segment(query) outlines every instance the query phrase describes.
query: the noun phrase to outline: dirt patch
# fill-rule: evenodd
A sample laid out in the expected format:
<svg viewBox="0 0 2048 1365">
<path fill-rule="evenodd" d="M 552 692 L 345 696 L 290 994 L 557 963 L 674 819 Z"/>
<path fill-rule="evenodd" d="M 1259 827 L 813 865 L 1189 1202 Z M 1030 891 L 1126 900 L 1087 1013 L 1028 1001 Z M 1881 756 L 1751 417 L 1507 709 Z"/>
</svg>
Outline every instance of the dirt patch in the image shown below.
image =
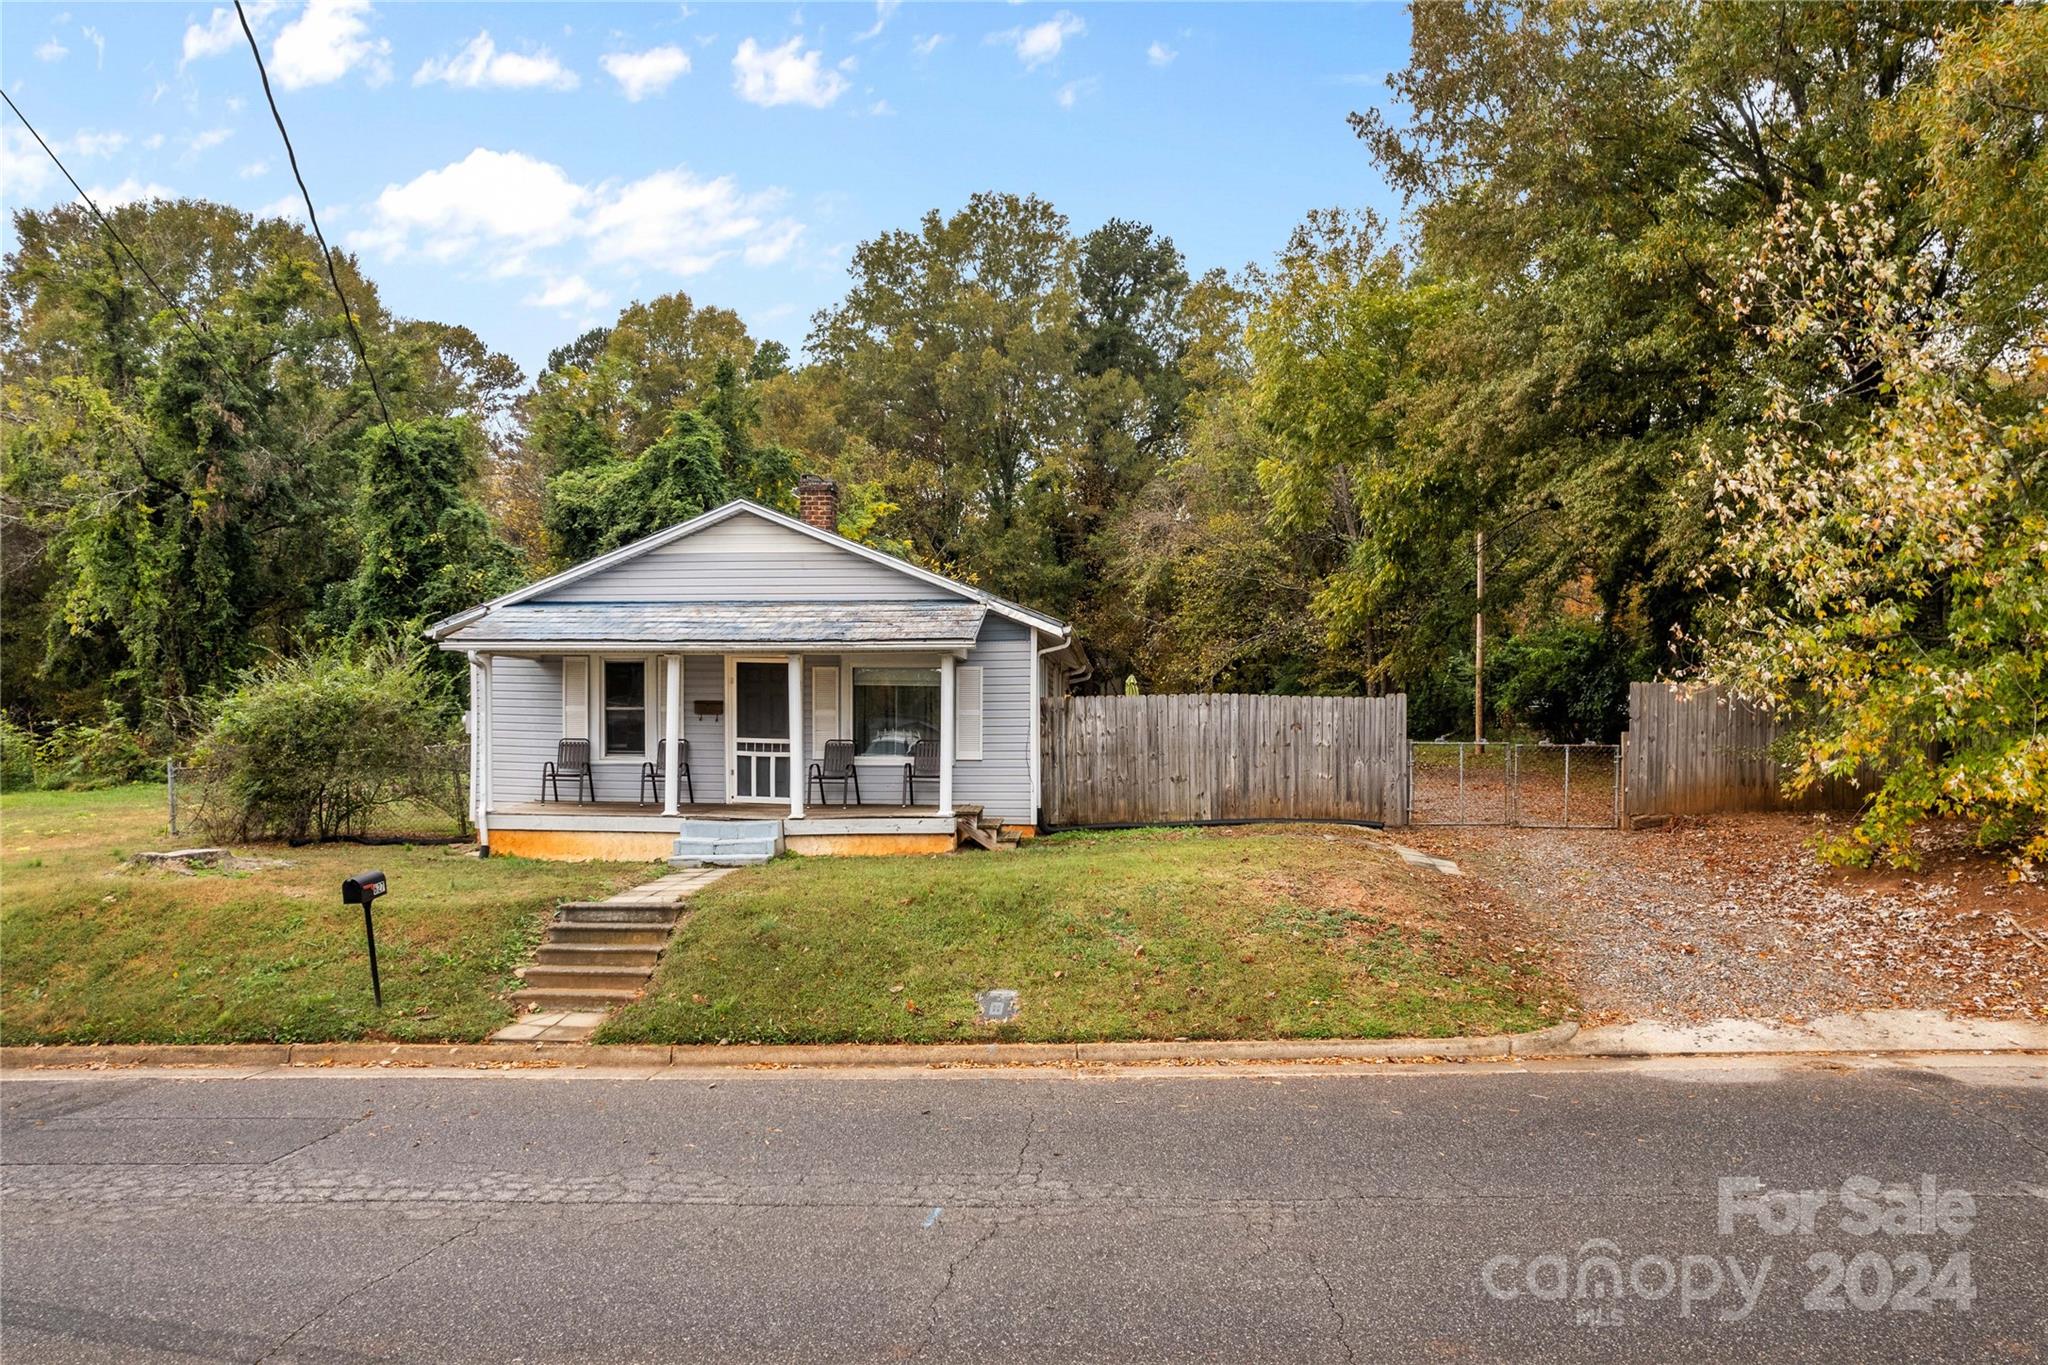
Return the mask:
<svg viewBox="0 0 2048 1365">
<path fill-rule="evenodd" d="M 1556 962 L 1580 992 L 1589 1019 L 1599 1023 L 1644 1017 L 1685 1022 L 1732 1015 L 1801 1021 L 1825 1013 L 1883 1008 L 1929 1008 L 1976 1016 L 2048 1019 L 2048 885 L 2010 881 L 2008 864 L 1971 848 L 1966 830 L 1934 825 L 1922 832 L 1923 868 L 1912 873 L 1828 869 L 1812 854 L 1820 816 L 1756 815 L 1687 820 L 1653 832 L 1413 828 L 1403 836 L 1424 850 L 1459 860 L 1469 875 L 1463 895 L 1504 894 L 1557 944 Z"/>
</svg>

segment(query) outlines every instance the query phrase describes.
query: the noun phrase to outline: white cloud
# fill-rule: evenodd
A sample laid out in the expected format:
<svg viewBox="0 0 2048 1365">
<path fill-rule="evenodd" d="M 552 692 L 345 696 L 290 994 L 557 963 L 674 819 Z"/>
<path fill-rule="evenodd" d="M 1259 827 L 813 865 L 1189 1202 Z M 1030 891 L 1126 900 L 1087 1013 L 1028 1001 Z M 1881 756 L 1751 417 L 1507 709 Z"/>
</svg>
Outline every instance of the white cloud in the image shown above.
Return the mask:
<svg viewBox="0 0 2048 1365">
<path fill-rule="evenodd" d="M 1085 22 L 1070 12 L 1061 10 L 1050 19 L 1034 25 L 1019 27 L 989 34 L 986 42 L 1011 46 L 1019 60 L 1030 70 L 1058 58 L 1068 39 L 1077 37 L 1086 32 Z"/>
<path fill-rule="evenodd" d="M 1061 86 L 1055 93 L 1055 100 L 1062 110 L 1072 110 L 1081 98 L 1092 94 L 1097 87 L 1098 81 L 1092 77 L 1086 79 L 1071 81 Z"/>
<path fill-rule="evenodd" d="M 269 163 L 265 160 L 259 159 L 245 164 L 239 168 L 238 175 L 243 178 L 257 178 L 269 173 Z"/>
<path fill-rule="evenodd" d="M 731 176 L 703 180 L 680 166 L 624 183 L 578 184 L 559 166 L 519 153 L 478 148 L 462 160 L 384 189 L 371 207 L 371 225 L 349 235 L 350 245 L 392 256 L 416 256 L 438 261 L 474 260 L 494 277 L 541 276 L 552 291 L 594 268 L 652 268 L 679 276 L 697 273 L 736 255 L 752 266 L 770 265 L 787 258 L 802 236 L 803 225 L 781 211 L 784 195 L 780 190 L 744 191 Z M 573 266 L 560 260 L 566 250 L 577 258 Z"/>
<path fill-rule="evenodd" d="M 1164 67 L 1172 63 L 1178 55 L 1176 50 L 1168 48 L 1161 41 L 1155 40 L 1147 47 L 1146 54 L 1149 64 L 1155 67 Z"/>
<path fill-rule="evenodd" d="M 734 88 L 747 101 L 767 107 L 798 103 L 822 109 L 838 98 L 849 87 L 846 78 L 836 71 L 823 68 L 821 51 L 802 52 L 800 35 L 773 49 L 761 48 L 752 37 L 742 40 L 733 60 Z"/>
<path fill-rule="evenodd" d="M 69 54 L 69 50 L 58 38 L 52 37 L 35 48 L 35 56 L 43 62 L 52 63 L 60 61 Z"/>
<path fill-rule="evenodd" d="M 690 71 L 692 64 L 687 53 L 675 45 L 663 45 L 639 53 L 618 52 L 605 54 L 600 60 L 601 66 L 618 84 L 628 101 L 636 102 L 664 91 L 674 80 Z"/>
<path fill-rule="evenodd" d="M 611 302 L 609 296 L 593 288 L 579 273 L 552 278 L 539 290 L 523 299 L 529 305 L 575 313 L 596 312 Z"/>
<path fill-rule="evenodd" d="M 244 40 L 239 21 L 233 7 L 214 8 L 206 24 L 190 23 L 184 33 L 180 68 L 196 60 L 220 55 L 242 44 Z M 269 17 L 279 8 L 278 0 L 258 0 L 245 6 L 252 29 L 261 31 Z"/>
<path fill-rule="evenodd" d="M 103 67 L 106 43 L 104 37 L 97 28 L 90 26 L 84 26 L 81 30 L 82 36 L 94 45 L 96 52 L 96 67 Z"/>
<path fill-rule="evenodd" d="M 752 250 L 767 241 L 763 234 L 780 233 L 795 225 L 786 219 L 772 223 L 765 218 L 783 198 L 777 190 L 743 194 L 730 176 L 705 181 L 679 169 L 653 173 L 613 193 L 592 213 L 588 225 L 597 256 L 607 261 L 629 260 L 687 275 L 709 268 L 740 246 Z M 788 250 L 786 244 L 769 259 L 777 259 Z"/>
<path fill-rule="evenodd" d="M 142 182 L 131 176 L 110 187 L 89 186 L 87 192 L 103 211 L 126 204 L 158 199 L 175 199 L 174 190 L 155 182 Z"/>
<path fill-rule="evenodd" d="M 936 34 L 917 36 L 910 45 L 913 54 L 920 59 L 928 57 L 942 45 L 949 41 L 950 35 Z"/>
<path fill-rule="evenodd" d="M 304 223 L 306 218 L 303 199 L 296 195 L 287 195 L 255 209 L 252 213 L 259 218 L 280 218 L 290 221 Z"/>
<path fill-rule="evenodd" d="M 144 139 L 141 145 L 148 150 L 158 150 L 165 144 L 165 136 L 160 133 L 155 133 Z"/>
<path fill-rule="evenodd" d="M 224 143 L 233 136 L 233 130 L 225 127 L 206 130 L 186 137 L 186 142 L 189 154 L 196 155 Z"/>
<path fill-rule="evenodd" d="M 375 14 L 367 0 L 310 0 L 305 9 L 276 35 L 270 57 L 271 74 L 287 91 L 336 82 L 360 66 L 374 86 L 390 79 L 389 39 L 368 37 L 369 19 Z"/>
<path fill-rule="evenodd" d="M 454 260 L 475 250 L 484 239 L 545 244 L 562 241 L 576 233 L 592 192 L 570 180 L 560 167 L 516 152 L 497 152 L 479 148 L 460 161 L 424 173 L 405 184 L 386 186 L 372 206 L 377 226 L 352 235 L 351 241 L 394 254 L 417 253 L 436 260 Z M 413 247 L 414 233 L 420 235 L 420 245 Z"/>
<path fill-rule="evenodd" d="M 876 15 L 874 24 L 868 29 L 853 36 L 853 42 L 864 42 L 879 36 L 888 22 L 900 7 L 901 0 L 876 0 Z"/>
<path fill-rule="evenodd" d="M 784 220 L 768 229 L 767 234 L 748 244 L 743 251 L 744 261 L 751 266 L 765 266 L 779 263 L 789 255 L 803 234 L 803 226 L 791 220 Z"/>
<path fill-rule="evenodd" d="M 477 88 L 574 90 L 580 82 L 578 76 L 566 67 L 543 46 L 530 53 L 499 51 L 487 30 L 481 32 L 453 56 L 429 58 L 416 72 L 412 82 L 416 87 L 437 81 L 460 88 Z"/>
<path fill-rule="evenodd" d="M 26 201 L 39 199 L 56 181 L 56 173 L 47 156 L 26 131 L 11 123 L 0 131 L 0 188 L 9 204 L 19 207 Z"/>
<path fill-rule="evenodd" d="M 878 99 L 868 106 L 868 112 L 870 116 L 880 117 L 892 115 L 896 112 L 886 99 Z"/>
<path fill-rule="evenodd" d="M 117 131 L 97 132 L 90 130 L 81 130 L 61 144 L 65 150 L 80 158 L 92 158 L 110 155 L 122 149 L 128 143 L 128 135 Z"/>
</svg>

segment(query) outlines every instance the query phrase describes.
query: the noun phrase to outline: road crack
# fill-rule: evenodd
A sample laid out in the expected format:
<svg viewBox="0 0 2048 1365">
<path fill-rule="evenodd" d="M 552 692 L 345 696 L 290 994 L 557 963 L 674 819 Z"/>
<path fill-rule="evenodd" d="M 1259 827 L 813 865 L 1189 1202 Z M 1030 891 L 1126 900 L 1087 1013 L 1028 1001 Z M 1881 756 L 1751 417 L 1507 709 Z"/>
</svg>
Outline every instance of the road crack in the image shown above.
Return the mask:
<svg viewBox="0 0 2048 1365">
<path fill-rule="evenodd" d="M 257 1365 L 263 1365 L 285 1350 L 303 1333 L 352 1300 L 418 1264 L 461 1238 L 475 1235 L 486 1220 L 477 1219 L 468 1226 L 453 1233 L 392 1269 L 374 1277 L 338 1298 L 301 1323 L 259 1358 Z"/>
</svg>

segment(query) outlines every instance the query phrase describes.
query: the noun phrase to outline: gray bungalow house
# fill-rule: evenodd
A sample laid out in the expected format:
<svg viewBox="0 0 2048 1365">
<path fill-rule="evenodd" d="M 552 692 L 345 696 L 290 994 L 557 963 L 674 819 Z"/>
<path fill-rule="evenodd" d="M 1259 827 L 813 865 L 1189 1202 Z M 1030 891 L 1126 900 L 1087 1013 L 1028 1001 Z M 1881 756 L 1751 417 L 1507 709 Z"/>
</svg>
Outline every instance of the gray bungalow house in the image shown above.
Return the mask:
<svg viewBox="0 0 2048 1365">
<path fill-rule="evenodd" d="M 430 626 L 429 638 L 470 660 L 471 808 L 485 850 L 545 858 L 708 858 L 728 854 L 948 851 L 978 828 L 1032 837 L 1039 820 L 1040 700 L 1062 694 L 1085 661 L 1062 622 L 836 535 L 837 485 L 807 476 L 800 486 L 801 519 L 739 500 Z"/>
</svg>

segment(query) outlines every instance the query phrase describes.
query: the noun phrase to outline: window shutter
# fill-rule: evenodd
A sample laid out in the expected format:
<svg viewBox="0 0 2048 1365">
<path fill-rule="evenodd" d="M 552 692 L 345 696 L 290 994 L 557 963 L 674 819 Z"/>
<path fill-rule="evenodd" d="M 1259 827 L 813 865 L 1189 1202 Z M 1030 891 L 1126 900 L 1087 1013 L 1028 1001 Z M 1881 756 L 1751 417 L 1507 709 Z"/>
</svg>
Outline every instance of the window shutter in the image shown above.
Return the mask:
<svg viewBox="0 0 2048 1365">
<path fill-rule="evenodd" d="M 983 739 L 983 666 L 961 666 L 955 668 L 955 759 L 960 760 L 977 760 L 982 757 Z"/>
<path fill-rule="evenodd" d="M 589 658 L 582 656 L 568 656 L 563 659 L 562 676 L 562 738 L 567 739 L 587 739 L 589 735 Z"/>
<path fill-rule="evenodd" d="M 826 740 L 839 738 L 839 669 L 835 667 L 816 667 L 811 671 L 813 759 L 822 762 Z"/>
</svg>

